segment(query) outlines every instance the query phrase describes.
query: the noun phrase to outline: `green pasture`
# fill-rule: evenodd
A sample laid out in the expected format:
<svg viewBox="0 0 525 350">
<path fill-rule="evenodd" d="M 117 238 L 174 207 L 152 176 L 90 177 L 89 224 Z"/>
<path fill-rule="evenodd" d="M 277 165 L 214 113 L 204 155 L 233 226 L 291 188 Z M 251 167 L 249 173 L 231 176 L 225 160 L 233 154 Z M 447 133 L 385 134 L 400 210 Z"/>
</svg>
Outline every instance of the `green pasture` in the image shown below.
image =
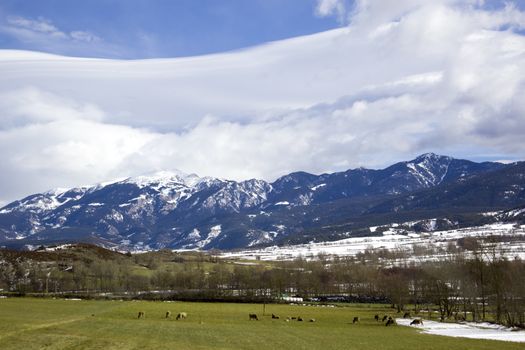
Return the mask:
<svg viewBox="0 0 525 350">
<path fill-rule="evenodd" d="M 436 336 L 420 334 L 417 329 L 399 326 L 387 327 L 373 320 L 374 314 L 398 316 L 393 310 L 381 305 L 352 305 L 332 308 L 326 307 L 267 304 L 265 317 L 262 304 L 189 303 L 185 302 L 115 301 L 81 301 L 54 299 L 10 298 L 0 300 L 0 349 L 30 350 L 35 349 L 102 349 L 106 350 L 121 349 L 265 349 L 269 350 L 278 349 L 361 349 L 404 349 L 455 349 L 524 349 L 524 344 Z M 301 316 L 305 321 L 314 318 L 316 322 L 285 322 L 286 316 L 293 317 Z M 189 315 L 186 320 L 175 321 L 175 315 L 179 312 L 185 312 Z M 256 313 L 260 321 L 249 321 L 248 313 Z M 139 311 L 145 312 L 145 319 L 136 319 Z M 357 324 L 351 324 L 356 315 L 362 320 Z M 165 319 L 166 310 L 172 313 L 172 319 Z M 279 320 L 271 319 L 272 312 L 279 316 Z"/>
</svg>

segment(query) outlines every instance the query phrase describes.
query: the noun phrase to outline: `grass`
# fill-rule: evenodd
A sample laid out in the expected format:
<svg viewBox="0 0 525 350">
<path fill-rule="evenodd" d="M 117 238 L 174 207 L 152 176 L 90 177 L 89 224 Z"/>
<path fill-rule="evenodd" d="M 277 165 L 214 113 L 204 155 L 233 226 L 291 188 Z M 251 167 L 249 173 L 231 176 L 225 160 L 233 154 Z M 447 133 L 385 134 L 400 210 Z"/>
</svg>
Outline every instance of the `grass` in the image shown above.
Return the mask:
<svg viewBox="0 0 525 350">
<path fill-rule="evenodd" d="M 277 349 L 372 349 L 376 350 L 387 349 L 523 349 L 523 344 L 436 336 L 421 334 L 414 328 L 397 326 L 388 328 L 372 319 L 375 314 L 395 314 L 383 305 L 353 305 L 337 308 L 283 305 L 266 305 L 266 315 L 273 313 L 280 316 L 281 320 L 272 320 L 270 316 L 262 316 L 263 305 L 249 304 L 125 301 L 82 301 L 22 298 L 0 299 L 0 349 L 49 349 L 102 349 L 106 350 L 121 349 Z M 316 322 L 284 322 L 285 316 L 300 316 L 305 320 L 315 318 Z M 181 311 L 188 312 L 188 320 L 176 321 L 173 317 Z M 257 313 L 261 321 L 248 321 L 248 313 Z M 145 319 L 136 319 L 139 310 L 147 314 Z M 351 323 L 354 316 L 360 316 L 361 322 L 355 325 Z M 164 314 L 169 310 L 173 315 L 172 319 L 165 319 Z"/>
</svg>

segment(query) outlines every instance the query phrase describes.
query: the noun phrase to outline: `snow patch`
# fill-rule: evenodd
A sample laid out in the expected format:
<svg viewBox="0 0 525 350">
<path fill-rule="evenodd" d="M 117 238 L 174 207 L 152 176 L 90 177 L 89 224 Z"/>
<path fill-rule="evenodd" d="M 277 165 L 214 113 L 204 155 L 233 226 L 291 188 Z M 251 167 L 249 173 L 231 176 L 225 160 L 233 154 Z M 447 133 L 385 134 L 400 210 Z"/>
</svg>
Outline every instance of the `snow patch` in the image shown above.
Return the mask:
<svg viewBox="0 0 525 350">
<path fill-rule="evenodd" d="M 369 249 L 378 249 L 399 250 L 407 252 L 412 252 L 415 246 L 424 245 L 429 245 L 446 248 L 449 243 L 456 243 L 458 239 L 465 237 L 507 236 L 511 234 L 518 239 L 512 242 L 499 242 L 496 247 L 498 253 L 511 258 L 518 257 L 525 260 L 525 228 L 521 227 L 517 228 L 515 224 L 499 223 L 478 227 L 419 233 L 411 231 L 407 232 L 403 229 L 390 228 L 381 236 L 348 238 L 336 241 L 304 244 L 287 246 L 273 246 L 260 249 L 248 249 L 240 251 L 223 253 L 223 257 L 234 258 L 270 260 L 290 260 L 302 256 L 314 259 L 320 253 L 337 256 L 355 256 Z M 442 255 L 420 256 L 409 254 L 407 259 L 414 262 L 439 260 L 447 257 Z"/>
<path fill-rule="evenodd" d="M 459 324 L 457 323 L 444 323 L 428 320 L 424 320 L 422 325 L 417 326 L 423 333 L 454 337 L 460 337 L 476 339 L 485 339 L 505 341 L 516 342 L 525 342 L 525 331 L 519 331 L 515 329 L 493 324 L 485 323 L 479 323 L 467 322 Z M 411 319 L 395 319 L 399 325 L 406 326 L 410 326 Z"/>
<path fill-rule="evenodd" d="M 324 184 L 320 184 L 311 188 L 312 192 L 313 191 L 319 190 L 318 189 L 326 186 L 326 183 L 322 183 Z"/>
<path fill-rule="evenodd" d="M 216 225 L 212 227 L 211 227 L 210 231 L 208 234 L 207 238 L 203 240 L 196 243 L 196 247 L 201 248 L 205 247 L 207 245 L 213 240 L 218 237 L 221 233 L 221 225 Z"/>
<path fill-rule="evenodd" d="M 194 240 L 200 240 L 201 238 L 200 231 L 196 228 L 194 228 L 190 233 L 189 235 L 188 233 L 187 239 Z"/>
</svg>

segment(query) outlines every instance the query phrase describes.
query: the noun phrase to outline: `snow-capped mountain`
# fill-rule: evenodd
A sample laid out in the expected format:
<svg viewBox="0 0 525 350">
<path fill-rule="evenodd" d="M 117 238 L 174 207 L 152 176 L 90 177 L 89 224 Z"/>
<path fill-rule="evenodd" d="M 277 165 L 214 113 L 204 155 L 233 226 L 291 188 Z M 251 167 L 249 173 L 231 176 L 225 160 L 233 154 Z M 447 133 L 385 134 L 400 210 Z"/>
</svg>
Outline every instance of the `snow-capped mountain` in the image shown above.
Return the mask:
<svg viewBox="0 0 525 350">
<path fill-rule="evenodd" d="M 303 205 L 359 196 L 388 195 L 396 195 L 429 188 L 467 178 L 470 176 L 503 168 L 504 164 L 488 162 L 479 163 L 442 156 L 431 153 L 426 153 L 410 161 L 400 162 L 381 170 L 376 170 L 361 168 L 317 176 L 303 172 L 293 173 L 280 178 L 271 185 L 276 189 L 274 196 L 276 202 L 288 201 L 296 205 Z"/>
<path fill-rule="evenodd" d="M 411 161 L 397 163 L 380 171 L 361 168 L 336 173 L 317 175 L 299 172 L 283 176 L 272 183 L 254 179 L 240 182 L 177 172 L 162 172 L 89 186 L 69 189 L 58 189 L 26 197 L 0 209 L 0 243 L 6 245 L 36 244 L 54 242 L 89 241 L 130 250 L 169 248 L 199 248 L 203 249 L 244 247 L 285 241 L 290 237 L 312 237 L 319 234 L 348 232 L 359 228 L 356 224 L 381 220 L 380 216 L 371 218 L 370 213 L 376 211 L 381 215 L 399 211 L 399 202 L 410 196 L 421 196 L 429 191 L 444 191 L 451 186 L 463 186 L 514 166 L 497 163 L 477 163 L 431 154 L 422 155 Z M 510 208 L 523 198 L 518 192 L 505 204 Z M 512 184 L 516 190 L 525 182 L 514 176 Z"/>
</svg>

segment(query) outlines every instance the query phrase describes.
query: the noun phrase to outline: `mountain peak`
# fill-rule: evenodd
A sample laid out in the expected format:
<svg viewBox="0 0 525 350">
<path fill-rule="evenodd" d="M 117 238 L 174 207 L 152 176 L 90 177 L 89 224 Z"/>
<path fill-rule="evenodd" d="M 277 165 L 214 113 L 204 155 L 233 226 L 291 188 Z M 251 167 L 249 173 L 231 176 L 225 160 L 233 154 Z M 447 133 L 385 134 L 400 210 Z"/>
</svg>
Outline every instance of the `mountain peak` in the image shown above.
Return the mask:
<svg viewBox="0 0 525 350">
<path fill-rule="evenodd" d="M 143 175 L 128 178 L 121 182 L 134 184 L 142 188 L 153 184 L 164 185 L 172 183 L 180 183 L 191 187 L 197 183 L 200 179 L 199 175 L 193 174 L 188 174 L 178 170 L 172 170 L 168 171 L 164 170 L 165 171 L 158 171 L 150 173 Z"/>
<path fill-rule="evenodd" d="M 418 163 L 426 161 L 432 161 L 447 160 L 451 160 L 452 158 L 448 156 L 439 155 L 432 152 L 428 152 L 420 155 L 413 160 L 408 163 Z"/>
</svg>

